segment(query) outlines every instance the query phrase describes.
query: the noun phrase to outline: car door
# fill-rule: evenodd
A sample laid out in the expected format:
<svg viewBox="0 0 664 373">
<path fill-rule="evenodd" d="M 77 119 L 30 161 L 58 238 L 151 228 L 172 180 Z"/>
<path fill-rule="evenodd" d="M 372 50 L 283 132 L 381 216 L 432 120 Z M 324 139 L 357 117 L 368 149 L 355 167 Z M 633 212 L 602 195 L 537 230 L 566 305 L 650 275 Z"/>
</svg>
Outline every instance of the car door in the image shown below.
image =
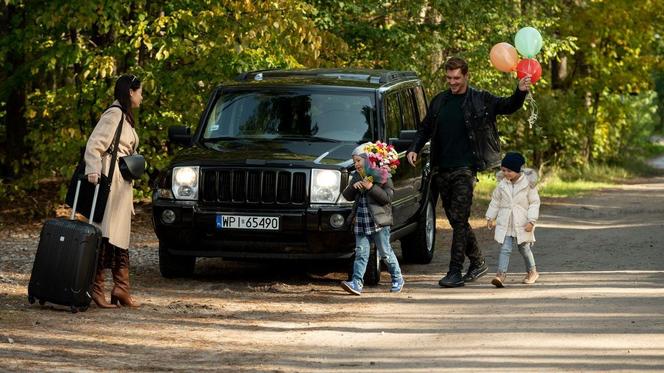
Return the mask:
<svg viewBox="0 0 664 373">
<path fill-rule="evenodd" d="M 419 161 L 414 168 L 417 174 L 413 180 L 414 188 L 420 191 L 422 199 L 427 196 L 423 195 L 426 193 L 425 189 L 421 184 L 428 181 L 424 180 L 430 175 L 430 142 L 427 142 L 421 150 L 419 154 Z M 427 113 L 427 102 L 423 87 L 419 85 L 410 89 L 414 102 L 413 108 L 416 114 L 416 130 L 420 128 Z"/>
<path fill-rule="evenodd" d="M 406 157 L 407 149 L 400 149 L 402 152 L 401 165 L 400 184 L 403 184 L 404 203 L 403 208 L 406 216 L 406 220 L 409 220 L 417 214 L 422 196 L 421 194 L 422 172 L 422 163 L 417 163 L 415 167 L 411 166 L 407 161 Z M 399 135 L 400 139 L 404 139 L 414 138 L 417 131 L 418 121 L 418 112 L 417 103 L 415 97 L 415 87 L 410 87 L 399 92 L 399 101 L 401 105 L 402 119 L 402 124 Z"/>
<path fill-rule="evenodd" d="M 421 166 L 415 167 L 410 166 L 406 159 L 406 149 L 397 147 L 400 158 L 400 165 L 392 177 L 394 185 L 393 210 L 394 226 L 398 227 L 407 223 L 416 214 L 420 197 L 416 186 L 422 183 L 417 181 L 421 178 Z M 386 94 L 383 101 L 386 127 L 385 132 L 388 143 L 396 143 L 404 131 L 415 131 L 417 124 L 416 114 L 413 95 L 406 89 Z"/>
</svg>

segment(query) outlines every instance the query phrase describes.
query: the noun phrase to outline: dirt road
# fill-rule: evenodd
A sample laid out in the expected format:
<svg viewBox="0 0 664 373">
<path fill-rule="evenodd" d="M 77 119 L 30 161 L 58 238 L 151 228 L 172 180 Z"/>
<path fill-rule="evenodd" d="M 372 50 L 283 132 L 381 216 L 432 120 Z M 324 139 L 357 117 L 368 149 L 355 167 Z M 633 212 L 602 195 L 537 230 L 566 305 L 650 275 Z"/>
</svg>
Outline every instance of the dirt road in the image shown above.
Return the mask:
<svg viewBox="0 0 664 373">
<path fill-rule="evenodd" d="M 430 265 L 403 265 L 407 285 L 401 294 L 389 294 L 387 273 L 378 287 L 368 288 L 361 297 L 348 296 L 338 286 L 342 273 L 315 276 L 297 268 L 237 263 L 208 259 L 200 260 L 194 280 L 163 280 L 157 272 L 156 239 L 146 221 L 139 222 L 132 241 L 134 293 L 144 304 L 139 310 L 91 310 L 74 315 L 63 309 L 27 304 L 26 291 L 40 225 L 0 230 L 0 371 L 280 371 L 511 371 L 664 370 L 664 178 L 655 178 L 575 199 L 545 201 L 536 233 L 538 240 L 533 252 L 543 277 L 533 286 L 522 285 L 523 265 L 518 254 L 513 255 L 506 289 L 494 289 L 488 276 L 462 288 L 443 289 L 436 286 L 448 263 L 449 232 L 445 220 L 439 219 L 438 251 Z M 479 240 L 494 271 L 498 250 L 488 231 L 478 229 Z M 473 225 L 479 229 L 484 221 L 476 220 Z"/>
</svg>

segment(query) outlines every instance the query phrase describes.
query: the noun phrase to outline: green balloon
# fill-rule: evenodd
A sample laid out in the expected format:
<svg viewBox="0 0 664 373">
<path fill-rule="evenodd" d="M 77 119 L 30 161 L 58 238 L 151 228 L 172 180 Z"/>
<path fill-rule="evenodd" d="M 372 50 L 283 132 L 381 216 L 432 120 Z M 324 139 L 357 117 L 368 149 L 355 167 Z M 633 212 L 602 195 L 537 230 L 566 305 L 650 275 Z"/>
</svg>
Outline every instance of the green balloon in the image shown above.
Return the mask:
<svg viewBox="0 0 664 373">
<path fill-rule="evenodd" d="M 519 53 L 524 56 L 528 58 L 532 58 L 539 53 L 543 44 L 542 38 L 540 33 L 536 29 L 532 27 L 524 27 L 519 30 L 516 34 L 515 39 L 515 46 Z"/>
</svg>

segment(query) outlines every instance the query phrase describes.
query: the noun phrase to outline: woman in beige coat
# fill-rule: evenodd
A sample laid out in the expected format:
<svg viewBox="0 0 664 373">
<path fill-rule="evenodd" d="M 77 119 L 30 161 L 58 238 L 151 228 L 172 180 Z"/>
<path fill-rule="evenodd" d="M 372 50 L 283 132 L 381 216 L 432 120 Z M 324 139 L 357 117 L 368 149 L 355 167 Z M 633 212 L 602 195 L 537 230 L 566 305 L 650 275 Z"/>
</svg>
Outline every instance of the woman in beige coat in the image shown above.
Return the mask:
<svg viewBox="0 0 664 373">
<path fill-rule="evenodd" d="M 92 298 L 99 308 L 114 308 L 120 305 L 134 307 L 140 306 L 130 295 L 129 276 L 129 260 L 128 251 L 130 239 L 131 219 L 133 212 L 133 182 L 125 180 L 122 176 L 116 160 L 110 191 L 101 226 L 103 242 L 92 292 Z M 112 106 L 103 113 L 88 140 L 85 152 L 86 172 L 89 183 L 98 184 L 101 174 L 108 175 L 112 156 L 112 146 L 115 134 L 119 124 L 123 126 L 118 146 L 117 158 L 135 153 L 138 146 L 138 136 L 134 128 L 135 122 L 132 109 L 139 107 L 142 101 L 142 86 L 136 75 L 120 76 L 115 85 L 114 96 L 115 100 Z M 104 268 L 112 268 L 114 286 L 111 293 L 111 303 L 107 302 L 104 293 Z"/>
</svg>

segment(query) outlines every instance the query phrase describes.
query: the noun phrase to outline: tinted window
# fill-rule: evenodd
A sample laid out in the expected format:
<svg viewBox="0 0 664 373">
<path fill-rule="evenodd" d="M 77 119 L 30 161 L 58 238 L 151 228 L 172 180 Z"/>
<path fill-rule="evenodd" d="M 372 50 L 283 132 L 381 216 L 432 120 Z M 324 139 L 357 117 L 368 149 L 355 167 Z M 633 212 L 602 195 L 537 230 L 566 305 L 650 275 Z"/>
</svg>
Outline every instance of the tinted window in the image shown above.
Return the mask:
<svg viewBox="0 0 664 373">
<path fill-rule="evenodd" d="M 227 92 L 221 95 L 211 110 L 203 135 L 205 139 L 226 138 L 257 138 L 300 137 L 304 138 L 319 137 L 342 141 L 362 142 L 372 140 L 371 125 L 374 114 L 374 103 L 372 94 L 341 94 L 337 92 L 315 92 L 307 93 L 270 90 L 264 92 L 250 91 Z"/>
<path fill-rule="evenodd" d="M 386 131 L 387 138 L 398 138 L 401 127 L 401 114 L 399 102 L 398 97 L 395 93 L 393 93 L 386 96 L 384 101 L 385 103 Z"/>
<path fill-rule="evenodd" d="M 403 124 L 402 129 L 407 130 L 415 130 L 417 127 L 417 118 L 414 105 L 414 100 L 412 92 L 409 88 L 408 90 L 400 91 L 400 100 L 402 104 L 403 120 Z"/>
</svg>

